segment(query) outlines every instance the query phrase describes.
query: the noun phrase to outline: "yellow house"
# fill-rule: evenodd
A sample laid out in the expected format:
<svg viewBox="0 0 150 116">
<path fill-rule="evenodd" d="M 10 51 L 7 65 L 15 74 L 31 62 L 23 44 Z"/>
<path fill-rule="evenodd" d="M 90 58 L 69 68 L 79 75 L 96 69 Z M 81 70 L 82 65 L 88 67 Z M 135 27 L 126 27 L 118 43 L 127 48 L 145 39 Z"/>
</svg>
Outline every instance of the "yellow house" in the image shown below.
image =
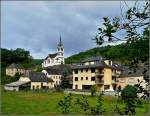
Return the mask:
<svg viewBox="0 0 150 116">
<path fill-rule="evenodd" d="M 121 73 L 121 69 L 119 65 L 118 64 L 114 64 L 111 60 L 105 60 L 100 57 L 90 57 L 92 58 L 87 58 L 87 59 L 82 61 L 80 64 L 76 64 L 72 66 L 73 80 L 73 89 L 79 89 L 81 90 L 90 89 L 92 85 L 96 85 L 99 92 L 100 91 L 110 90 L 112 91 L 116 89 L 117 85 L 117 78 L 120 74 Z"/>
<path fill-rule="evenodd" d="M 31 90 L 38 89 L 44 88 L 42 89 L 49 88 L 54 88 L 54 82 L 53 84 L 54 81 L 46 76 L 44 73 L 40 72 L 30 72 L 29 74 L 29 78 L 31 81 Z"/>
<path fill-rule="evenodd" d="M 20 74 L 24 74 L 29 72 L 32 71 L 28 69 L 28 70 L 23 68 L 20 64 L 13 63 L 7 67 L 6 68 L 6 75 L 10 76 L 14 76 L 17 72 Z"/>
</svg>

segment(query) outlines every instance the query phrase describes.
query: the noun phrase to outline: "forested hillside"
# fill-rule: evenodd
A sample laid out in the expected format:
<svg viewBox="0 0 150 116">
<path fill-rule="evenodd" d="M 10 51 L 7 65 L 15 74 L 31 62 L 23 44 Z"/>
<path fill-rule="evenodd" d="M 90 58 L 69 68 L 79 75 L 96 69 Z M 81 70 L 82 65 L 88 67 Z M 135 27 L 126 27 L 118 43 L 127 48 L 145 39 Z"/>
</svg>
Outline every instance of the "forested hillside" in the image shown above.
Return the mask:
<svg viewBox="0 0 150 116">
<path fill-rule="evenodd" d="M 132 65 L 133 65 L 139 62 L 139 61 L 143 62 L 148 61 L 149 55 L 149 40 L 147 39 L 140 39 L 139 41 L 133 42 L 129 44 L 125 44 L 125 43 L 119 45 L 113 46 L 108 45 L 108 46 L 103 47 L 99 47 L 88 50 L 84 52 L 81 52 L 78 54 L 73 55 L 65 59 L 65 63 L 75 63 L 79 62 L 84 59 L 91 56 L 99 56 L 99 55 L 105 58 L 114 60 L 119 62 L 123 64 Z"/>
</svg>

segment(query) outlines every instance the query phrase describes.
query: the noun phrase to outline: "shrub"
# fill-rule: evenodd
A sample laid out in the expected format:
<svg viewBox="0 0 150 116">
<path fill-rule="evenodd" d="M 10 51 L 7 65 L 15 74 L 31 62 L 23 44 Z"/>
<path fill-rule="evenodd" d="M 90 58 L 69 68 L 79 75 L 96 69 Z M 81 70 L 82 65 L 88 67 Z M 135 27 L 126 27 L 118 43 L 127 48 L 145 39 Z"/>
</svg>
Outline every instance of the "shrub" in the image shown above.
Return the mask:
<svg viewBox="0 0 150 116">
<path fill-rule="evenodd" d="M 94 96 L 97 90 L 96 87 L 96 85 L 92 85 L 90 89 L 91 93 L 91 96 Z"/>
<path fill-rule="evenodd" d="M 58 107 L 62 110 L 60 111 L 65 114 L 68 113 L 69 113 L 71 105 L 72 95 L 70 93 L 69 95 L 64 97 L 62 101 L 61 99 L 58 103 Z"/>
</svg>

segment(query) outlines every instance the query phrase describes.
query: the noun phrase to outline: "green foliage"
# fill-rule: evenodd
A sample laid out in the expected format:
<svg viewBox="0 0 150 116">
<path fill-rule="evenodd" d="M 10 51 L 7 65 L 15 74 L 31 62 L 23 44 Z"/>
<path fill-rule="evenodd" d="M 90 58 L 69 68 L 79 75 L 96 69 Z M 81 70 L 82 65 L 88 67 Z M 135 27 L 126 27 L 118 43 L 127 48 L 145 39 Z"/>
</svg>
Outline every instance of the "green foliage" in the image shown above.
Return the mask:
<svg viewBox="0 0 150 116">
<path fill-rule="evenodd" d="M 124 43 L 119 45 L 113 46 L 108 45 L 108 46 L 103 47 L 99 47 L 91 49 L 69 57 L 66 59 L 65 60 L 66 63 L 77 63 L 84 59 L 88 57 L 95 56 L 99 55 L 107 59 L 111 59 L 116 61 L 122 64 L 127 65 L 131 67 L 136 67 L 139 61 L 146 62 L 144 61 L 148 61 L 149 55 L 149 42 L 148 38 L 144 38 L 146 39 L 139 39 L 138 41 L 127 44 Z M 144 33 L 147 33 L 147 31 L 146 29 Z"/>
<path fill-rule="evenodd" d="M 130 85 L 128 85 L 122 90 L 121 95 L 121 96 L 125 103 L 126 103 L 125 112 L 126 115 L 130 114 L 130 113 L 134 115 L 135 113 L 135 106 L 136 108 L 135 103 L 137 96 L 137 90 L 134 86 Z"/>
<path fill-rule="evenodd" d="M 91 108 L 91 114 L 94 115 L 102 115 L 105 111 L 104 106 L 103 108 L 103 103 L 104 101 L 101 93 L 97 98 L 97 102 L 96 106 L 92 107 Z"/>
<path fill-rule="evenodd" d="M 17 81 L 17 79 L 18 81 L 21 75 L 18 73 L 16 73 L 13 77 L 4 75 L 1 76 L 1 84 L 6 84 Z"/>
<path fill-rule="evenodd" d="M 41 66 L 36 66 L 36 72 L 41 72 L 43 69 Z"/>
<path fill-rule="evenodd" d="M 73 87 L 72 86 L 69 82 L 69 80 L 66 80 L 65 77 L 63 77 L 61 82 L 60 87 L 64 89 L 69 88 Z"/>
<path fill-rule="evenodd" d="M 31 61 L 32 60 L 32 56 L 30 56 L 30 52 L 20 48 L 15 49 L 17 50 L 11 50 L 13 49 L 10 50 L 2 48 L 1 49 L 1 58 L 2 62 L 4 62 L 8 64 L 10 64 L 14 62 L 16 63 L 21 62 L 27 63 Z"/>
<path fill-rule="evenodd" d="M 148 11 L 149 5 L 149 1 L 144 1 L 144 6 L 143 3 L 140 5 L 139 6 L 140 2 L 135 1 L 135 2 L 134 6 L 130 7 L 125 2 L 126 6 L 125 6 L 127 9 L 125 13 L 122 12 L 122 6 L 121 9 L 121 18 L 115 17 L 111 20 L 111 18 L 105 17 L 103 19 L 103 26 L 99 28 L 98 27 L 98 32 L 99 31 L 94 40 L 95 40 L 98 45 L 102 45 L 105 42 L 110 42 L 123 41 L 127 41 L 127 43 L 135 42 L 140 39 L 139 38 L 143 37 L 143 36 L 139 30 L 143 30 L 146 26 L 146 28 L 149 27 L 149 20 L 148 22 L 149 16 L 148 17 L 149 11 L 149 9 Z M 120 31 L 122 31 L 126 32 L 124 38 L 122 38 L 115 36 L 117 35 L 116 33 Z M 138 7 L 141 6 L 140 8 Z"/>
<path fill-rule="evenodd" d="M 81 98 L 77 98 L 75 104 L 76 106 L 76 104 L 80 106 L 81 109 L 85 112 L 87 112 L 90 107 L 89 103 L 86 96 L 84 95 L 83 94 Z"/>
<path fill-rule="evenodd" d="M 92 85 L 90 89 L 91 95 L 92 96 L 94 96 L 96 94 L 97 90 L 96 85 Z"/>
<path fill-rule="evenodd" d="M 60 111 L 65 114 L 68 113 L 69 113 L 71 105 L 72 95 L 70 93 L 69 95 L 64 97 L 62 101 L 61 99 L 58 103 L 58 107 L 62 110 Z"/>
</svg>

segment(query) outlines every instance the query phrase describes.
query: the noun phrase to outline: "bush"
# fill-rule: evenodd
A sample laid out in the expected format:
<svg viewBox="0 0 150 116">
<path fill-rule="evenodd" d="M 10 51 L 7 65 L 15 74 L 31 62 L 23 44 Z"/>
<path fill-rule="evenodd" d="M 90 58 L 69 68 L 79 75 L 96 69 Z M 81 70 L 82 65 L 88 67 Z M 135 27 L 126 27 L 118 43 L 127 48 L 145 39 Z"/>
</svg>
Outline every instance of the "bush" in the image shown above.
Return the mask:
<svg viewBox="0 0 150 116">
<path fill-rule="evenodd" d="M 130 85 L 128 85 L 121 91 L 121 95 L 122 101 L 123 99 L 126 104 L 125 109 L 125 114 L 127 115 L 131 113 L 133 116 L 135 113 L 135 106 L 136 108 L 135 103 L 137 96 L 137 90 L 134 86 Z"/>
<path fill-rule="evenodd" d="M 91 93 L 91 96 L 94 96 L 96 94 L 97 88 L 96 90 L 96 85 L 92 85 L 90 89 Z"/>
<path fill-rule="evenodd" d="M 68 113 L 69 113 L 71 105 L 72 95 L 70 93 L 69 95 L 64 97 L 62 101 L 61 99 L 58 103 L 58 107 L 62 110 L 60 111 L 65 114 Z"/>
</svg>

